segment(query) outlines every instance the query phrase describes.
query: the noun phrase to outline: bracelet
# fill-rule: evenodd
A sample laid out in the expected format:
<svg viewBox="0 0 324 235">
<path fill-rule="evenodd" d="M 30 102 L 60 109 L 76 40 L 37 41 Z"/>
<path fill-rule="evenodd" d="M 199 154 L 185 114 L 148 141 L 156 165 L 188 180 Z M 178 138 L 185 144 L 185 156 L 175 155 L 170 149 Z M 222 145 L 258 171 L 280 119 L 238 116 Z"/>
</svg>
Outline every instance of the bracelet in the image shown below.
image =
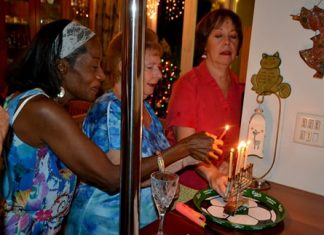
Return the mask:
<svg viewBox="0 0 324 235">
<path fill-rule="evenodd" d="M 155 154 L 156 157 L 157 155 L 157 161 L 158 167 L 161 172 L 164 172 L 165 168 L 164 160 L 163 159 L 162 152 L 158 151 L 156 151 Z"/>
</svg>

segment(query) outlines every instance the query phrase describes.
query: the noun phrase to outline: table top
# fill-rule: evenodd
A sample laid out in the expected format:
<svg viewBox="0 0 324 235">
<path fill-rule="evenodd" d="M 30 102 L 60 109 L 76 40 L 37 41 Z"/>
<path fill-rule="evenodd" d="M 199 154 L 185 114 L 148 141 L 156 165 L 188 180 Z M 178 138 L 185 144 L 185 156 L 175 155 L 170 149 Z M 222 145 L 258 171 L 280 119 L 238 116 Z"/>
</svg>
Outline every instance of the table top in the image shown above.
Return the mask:
<svg viewBox="0 0 324 235">
<path fill-rule="evenodd" d="M 166 214 L 164 229 L 166 235 L 171 235 L 175 234 L 180 235 L 197 235 L 202 234 L 206 235 L 211 234 L 247 234 L 251 235 L 262 234 L 268 235 L 283 234 L 292 234 L 296 235 L 301 234 L 324 234 L 324 197 L 319 195 L 314 194 L 279 184 L 271 182 L 269 190 L 263 192 L 276 199 L 284 205 L 286 212 L 286 216 L 283 222 L 280 223 L 275 227 L 259 231 L 249 231 L 237 230 L 223 227 L 213 222 L 208 222 L 209 229 L 202 228 L 195 224 L 185 217 L 174 210 L 171 211 Z M 156 221 L 140 230 L 140 235 L 147 235 L 156 234 L 158 227 L 158 221 Z M 192 201 L 186 203 L 194 209 L 196 209 Z"/>
</svg>

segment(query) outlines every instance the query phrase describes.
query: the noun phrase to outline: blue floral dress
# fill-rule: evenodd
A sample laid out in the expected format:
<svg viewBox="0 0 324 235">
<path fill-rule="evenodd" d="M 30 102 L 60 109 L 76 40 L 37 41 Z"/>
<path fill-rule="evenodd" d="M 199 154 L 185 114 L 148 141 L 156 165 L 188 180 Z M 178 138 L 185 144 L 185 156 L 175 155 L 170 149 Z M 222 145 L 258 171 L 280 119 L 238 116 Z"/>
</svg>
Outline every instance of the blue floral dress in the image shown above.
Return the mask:
<svg viewBox="0 0 324 235">
<path fill-rule="evenodd" d="M 73 235 L 80 234 L 103 234 L 107 235 L 114 234 L 119 234 L 120 208 L 120 194 L 110 195 L 94 187 L 82 183 L 77 189 L 76 193 L 67 222 L 67 234 Z M 105 153 L 112 149 L 116 150 L 120 150 L 121 122 L 121 102 L 111 91 L 98 98 L 90 110 L 83 125 L 84 131 Z M 153 155 L 155 151 L 166 149 L 169 144 L 164 134 L 162 126 L 155 114 L 153 110 L 147 102 L 143 103 L 148 110 L 152 119 L 152 122 L 149 130 L 144 127 L 142 133 L 142 157 L 147 157 Z M 157 219 L 157 214 L 151 194 L 151 188 L 141 188 L 140 197 L 140 227 L 147 225 Z"/>
<path fill-rule="evenodd" d="M 60 229 L 64 216 L 68 213 L 76 185 L 76 177 L 57 157 L 48 146 L 37 148 L 31 146 L 24 142 L 13 132 L 13 137 L 11 146 L 5 158 L 6 163 L 2 185 L 3 198 L 5 199 L 5 234 L 56 234 Z M 46 95 L 41 89 L 34 89 L 20 94 L 15 97 L 8 97 L 5 104 L 9 114 L 10 125 L 13 126 L 16 117 L 24 104 L 22 104 L 18 107 L 21 100 L 32 95 Z"/>
</svg>

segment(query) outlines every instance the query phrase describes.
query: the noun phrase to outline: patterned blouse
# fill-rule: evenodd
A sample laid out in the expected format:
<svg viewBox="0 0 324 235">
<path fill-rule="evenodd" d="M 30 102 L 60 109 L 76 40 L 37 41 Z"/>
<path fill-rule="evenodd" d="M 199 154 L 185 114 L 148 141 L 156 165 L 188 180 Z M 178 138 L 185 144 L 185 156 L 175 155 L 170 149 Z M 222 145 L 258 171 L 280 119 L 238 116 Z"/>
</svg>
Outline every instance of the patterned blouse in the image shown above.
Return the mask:
<svg viewBox="0 0 324 235">
<path fill-rule="evenodd" d="M 5 201 L 5 234 L 54 234 L 59 231 L 64 217 L 68 212 L 76 185 L 76 177 L 52 151 L 49 146 L 45 146 L 38 148 L 31 146 L 19 138 L 13 130 L 12 135 L 13 139 L 11 145 L 5 159 L 6 166 L 4 171 L 3 186 L 2 190 Z M 10 126 L 13 126 L 16 116 L 18 116 L 20 111 L 30 98 L 37 95 L 47 95 L 40 89 L 34 89 L 22 93 L 14 97 L 11 96 L 6 99 L 6 108 L 9 113 Z M 25 99 L 26 102 L 19 103 Z"/>
<path fill-rule="evenodd" d="M 71 235 L 82 234 L 119 234 L 119 229 L 120 213 L 119 209 L 120 203 L 120 194 L 110 195 L 92 186 L 82 183 L 77 189 L 75 198 L 72 204 L 71 211 L 68 217 L 66 233 Z M 111 91 L 98 98 L 90 110 L 83 125 L 84 132 L 105 152 L 112 150 L 120 150 L 121 124 L 121 102 Z M 152 119 L 150 129 L 143 127 L 142 136 L 142 157 L 147 157 L 153 155 L 155 151 L 168 148 L 169 144 L 164 134 L 163 128 L 150 105 L 146 102 L 143 103 L 148 110 Z M 140 228 L 156 220 L 157 214 L 151 194 L 151 187 L 141 188 L 140 197 Z"/>
</svg>

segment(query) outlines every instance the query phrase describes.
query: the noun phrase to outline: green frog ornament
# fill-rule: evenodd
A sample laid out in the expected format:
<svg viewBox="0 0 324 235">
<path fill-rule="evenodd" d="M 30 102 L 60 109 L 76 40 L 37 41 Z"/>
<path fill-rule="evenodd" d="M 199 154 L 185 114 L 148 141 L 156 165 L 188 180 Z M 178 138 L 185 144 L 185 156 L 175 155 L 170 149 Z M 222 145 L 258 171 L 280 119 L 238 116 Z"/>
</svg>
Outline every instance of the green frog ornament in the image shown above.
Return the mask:
<svg viewBox="0 0 324 235">
<path fill-rule="evenodd" d="M 278 94 L 282 98 L 286 98 L 290 95 L 291 91 L 291 86 L 287 83 L 283 83 L 283 78 L 280 74 L 279 64 L 281 64 L 281 60 L 277 51 L 274 55 L 270 55 L 263 53 L 262 58 L 260 62 L 261 67 L 257 74 L 254 74 L 251 79 L 252 85 L 253 85 L 252 90 L 254 90 L 257 94 L 262 95 L 270 95 L 274 93 Z"/>
</svg>

